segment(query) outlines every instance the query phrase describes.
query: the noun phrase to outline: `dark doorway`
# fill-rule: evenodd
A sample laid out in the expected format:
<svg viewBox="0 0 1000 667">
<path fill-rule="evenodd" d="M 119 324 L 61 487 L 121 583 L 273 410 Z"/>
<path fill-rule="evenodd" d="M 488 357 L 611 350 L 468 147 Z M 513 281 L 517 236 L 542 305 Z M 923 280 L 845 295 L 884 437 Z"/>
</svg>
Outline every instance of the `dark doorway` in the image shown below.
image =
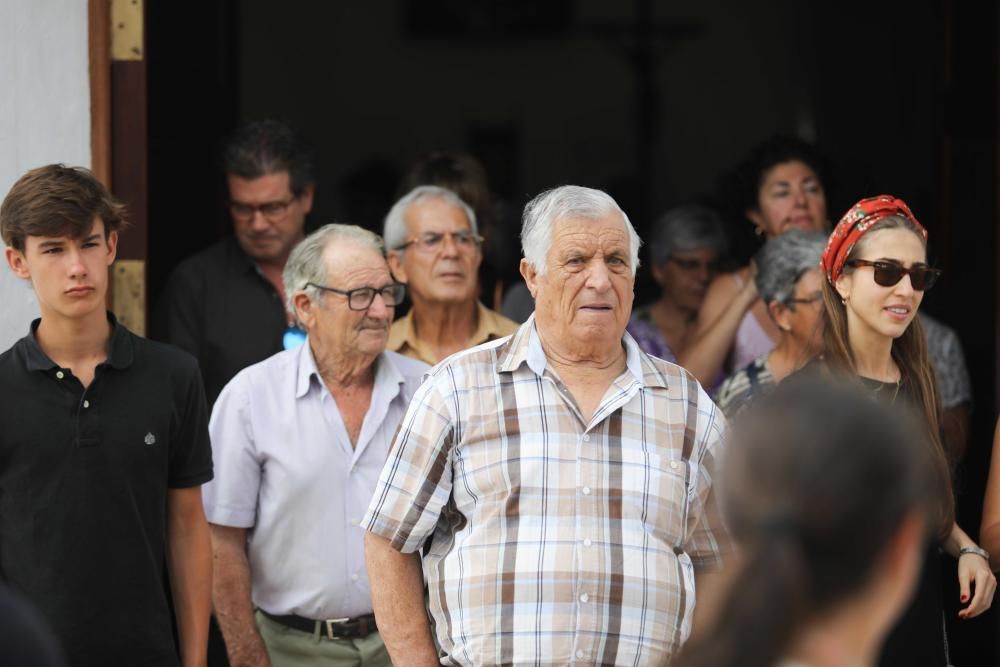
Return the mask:
<svg viewBox="0 0 1000 667">
<path fill-rule="evenodd" d="M 734 0 L 512 2 L 401 0 L 372 3 L 318 3 L 301 0 L 217 0 L 193 10 L 177 3 L 148 3 L 149 119 L 149 294 L 153 303 L 175 262 L 227 233 L 222 186 L 216 163 L 218 139 L 240 120 L 275 117 L 301 129 L 317 148 L 318 186 L 312 225 L 341 220 L 379 229 L 401 171 L 414 157 L 431 150 L 468 150 L 484 162 L 507 216 L 503 234 L 515 240 L 520 209 L 528 197 L 551 185 L 573 182 L 609 190 L 630 214 L 641 235 L 652 215 L 711 193 L 720 175 L 760 139 L 780 131 L 812 140 L 830 157 L 840 176 L 829 207 L 835 217 L 859 197 L 887 192 L 904 197 L 930 229 L 932 254 L 946 276 L 925 302 L 926 309 L 958 331 L 969 363 L 975 399 L 970 447 L 960 472 L 960 521 L 972 535 L 978 528 L 997 402 L 998 318 L 997 170 L 998 16 L 995 4 L 936 0 L 913 2 L 835 0 L 747 3 Z M 955 664 L 995 664 L 996 613 L 952 629 Z M 643 281 L 636 302 L 651 298 L 649 281 Z"/>
</svg>

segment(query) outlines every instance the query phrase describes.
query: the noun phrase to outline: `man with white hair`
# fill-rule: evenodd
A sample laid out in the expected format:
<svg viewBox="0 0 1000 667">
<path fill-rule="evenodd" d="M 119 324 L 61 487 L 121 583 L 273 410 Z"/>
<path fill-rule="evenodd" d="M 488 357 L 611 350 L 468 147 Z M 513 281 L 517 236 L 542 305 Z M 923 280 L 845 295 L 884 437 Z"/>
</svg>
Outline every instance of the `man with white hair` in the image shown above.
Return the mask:
<svg viewBox="0 0 1000 667">
<path fill-rule="evenodd" d="M 375 613 L 395 665 L 472 664 L 665 664 L 691 632 L 696 587 L 719 564 L 723 539 L 711 485 L 725 421 L 695 379 L 680 367 L 644 354 L 625 331 L 631 310 L 640 241 L 623 210 L 603 191 L 566 185 L 539 195 L 524 209 L 522 274 L 536 302 L 535 314 L 510 337 L 461 352 L 432 371 L 409 405 L 364 521 L 368 568 L 381 574 L 372 589 Z M 440 653 L 431 638 L 430 615 Z"/>
<path fill-rule="evenodd" d="M 425 185 L 413 189 L 393 206 L 385 220 L 384 233 L 389 252 L 388 260 L 394 276 L 407 285 L 413 306 L 409 313 L 393 323 L 387 349 L 433 364 L 458 351 L 511 334 L 518 328 L 516 323 L 485 307 L 479 300 L 478 270 L 482 260 L 482 237 L 478 234 L 476 217 L 472 209 L 453 192 L 441 187 Z"/>
<path fill-rule="evenodd" d="M 213 537 L 215 609 L 232 665 L 390 665 L 373 617 L 360 523 L 388 452 L 391 439 L 428 365 L 384 350 L 395 305 L 401 302 L 406 288 L 392 280 L 379 236 L 355 226 L 326 225 L 302 241 L 291 254 L 282 275 L 290 306 L 307 333 L 306 344 L 277 354 L 240 372 L 222 391 L 213 411 L 209 427 L 217 470 L 215 481 L 204 489 L 205 506 Z"/>
</svg>

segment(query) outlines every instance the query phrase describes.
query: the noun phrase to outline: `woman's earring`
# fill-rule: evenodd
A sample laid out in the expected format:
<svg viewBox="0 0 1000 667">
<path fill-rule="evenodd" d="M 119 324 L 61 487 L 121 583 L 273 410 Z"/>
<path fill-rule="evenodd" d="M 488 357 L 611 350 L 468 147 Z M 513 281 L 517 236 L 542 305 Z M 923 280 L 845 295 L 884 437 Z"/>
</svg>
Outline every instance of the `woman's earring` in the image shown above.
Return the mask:
<svg viewBox="0 0 1000 667">
<path fill-rule="evenodd" d="M 763 238 L 765 234 L 763 228 L 760 226 L 755 226 L 754 230 L 754 234 L 759 238 Z"/>
</svg>

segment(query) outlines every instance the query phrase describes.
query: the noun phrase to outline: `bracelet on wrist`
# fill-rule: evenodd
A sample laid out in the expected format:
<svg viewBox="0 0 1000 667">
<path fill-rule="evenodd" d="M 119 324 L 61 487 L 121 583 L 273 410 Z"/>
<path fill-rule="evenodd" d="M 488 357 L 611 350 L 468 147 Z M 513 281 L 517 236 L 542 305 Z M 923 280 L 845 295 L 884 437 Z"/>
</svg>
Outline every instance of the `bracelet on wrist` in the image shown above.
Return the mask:
<svg viewBox="0 0 1000 667">
<path fill-rule="evenodd" d="M 959 558 L 964 555 L 969 554 L 973 554 L 984 558 L 989 564 L 990 560 L 990 556 L 989 552 L 982 548 L 977 546 L 968 546 L 960 549 L 958 555 Z"/>
</svg>

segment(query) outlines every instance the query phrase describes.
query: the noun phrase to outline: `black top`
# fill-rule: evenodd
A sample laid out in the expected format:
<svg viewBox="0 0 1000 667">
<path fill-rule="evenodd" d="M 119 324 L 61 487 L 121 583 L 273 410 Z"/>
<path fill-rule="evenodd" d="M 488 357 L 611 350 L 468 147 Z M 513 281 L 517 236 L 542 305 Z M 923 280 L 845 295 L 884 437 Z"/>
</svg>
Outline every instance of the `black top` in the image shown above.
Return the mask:
<svg viewBox="0 0 1000 667">
<path fill-rule="evenodd" d="M 41 349 L 34 338 L 40 319 L 32 323 L 31 332 L 0 357 L 0 576 L 32 602 L 54 630 L 73 666 L 112 665 L 176 666 L 178 662 L 172 634 L 172 624 L 164 583 L 167 489 L 198 486 L 213 478 L 204 393 L 195 361 L 187 353 L 134 335 L 109 316 L 112 328 L 108 359 L 96 367 L 94 379 L 86 390 L 70 370 L 58 367 Z"/>
<path fill-rule="evenodd" d="M 938 544 L 930 544 L 927 549 L 921 571 L 912 600 L 886 638 L 878 664 L 882 667 L 943 667 L 947 664 L 945 646 L 943 585 L 942 576 L 942 558 Z M 889 405 L 898 401 L 916 407 L 917 401 L 912 387 L 909 382 L 888 383 L 860 376 L 861 384 L 877 399 Z"/>
<path fill-rule="evenodd" d="M 211 408 L 223 388 L 237 372 L 282 350 L 282 338 L 287 326 L 286 312 L 279 293 L 262 274 L 233 237 L 228 237 L 188 258 L 176 267 L 168 281 L 156 313 L 153 337 L 178 346 L 196 357 L 203 375 L 208 403 Z"/>
</svg>

